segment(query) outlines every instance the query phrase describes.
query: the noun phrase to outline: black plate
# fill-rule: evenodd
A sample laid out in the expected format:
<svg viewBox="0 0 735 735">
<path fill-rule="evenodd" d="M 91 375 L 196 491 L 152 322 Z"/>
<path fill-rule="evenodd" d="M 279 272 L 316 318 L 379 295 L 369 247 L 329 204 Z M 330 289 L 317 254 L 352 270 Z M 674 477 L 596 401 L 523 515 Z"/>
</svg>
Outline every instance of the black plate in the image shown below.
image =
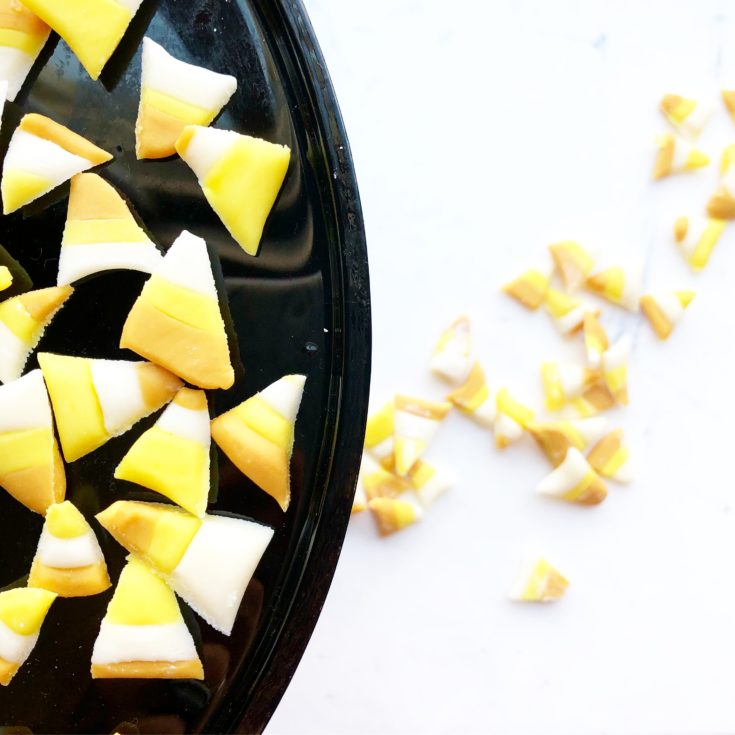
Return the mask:
<svg viewBox="0 0 735 735">
<path fill-rule="evenodd" d="M 231 638 L 223 636 L 185 610 L 204 662 L 206 682 L 91 681 L 89 671 L 90 651 L 111 592 L 91 598 L 55 602 L 35 651 L 9 687 L 0 689 L 0 725 L 28 728 L 35 733 L 183 733 L 263 730 L 289 682 L 314 627 L 330 583 L 346 529 L 361 449 L 369 383 L 370 325 L 368 275 L 362 215 L 347 140 L 327 72 L 303 7 L 292 0 L 147 0 L 99 82 L 91 81 L 63 42 L 53 43 L 17 103 L 7 105 L 0 144 L 2 154 L 18 119 L 28 110 L 48 114 L 115 154 L 115 160 L 99 172 L 128 197 L 154 238 L 167 248 L 184 227 L 205 238 L 220 258 L 244 369 L 232 391 L 210 393 L 211 412 L 219 413 L 286 373 L 303 372 L 309 377 L 298 421 L 292 471 L 294 497 L 287 515 L 221 457 L 213 509 L 246 515 L 276 528 L 276 535 L 249 587 Z M 216 125 L 290 145 L 293 163 L 265 234 L 260 256 L 251 259 L 233 242 L 206 203 L 190 170 L 179 160 L 137 162 L 134 155 L 134 125 L 139 95 L 140 41 L 146 33 L 178 57 L 238 76 L 239 89 Z M 39 349 L 99 357 L 135 357 L 116 348 L 122 324 L 145 279 L 139 274 L 121 272 L 96 276 L 81 284 L 45 334 Z M 69 186 L 0 222 L 0 242 L 26 267 L 36 287 L 54 285 Z M 117 498 L 153 498 L 142 489 L 112 479 L 112 469 L 136 438 L 156 419 L 155 415 L 68 468 L 68 495 L 88 517 Z M 43 521 L 0 492 L 0 586 L 11 585 L 28 572 Z M 123 563 L 124 552 L 95 524 L 115 580 Z M 34 355 L 26 369 L 38 366 Z"/>
</svg>

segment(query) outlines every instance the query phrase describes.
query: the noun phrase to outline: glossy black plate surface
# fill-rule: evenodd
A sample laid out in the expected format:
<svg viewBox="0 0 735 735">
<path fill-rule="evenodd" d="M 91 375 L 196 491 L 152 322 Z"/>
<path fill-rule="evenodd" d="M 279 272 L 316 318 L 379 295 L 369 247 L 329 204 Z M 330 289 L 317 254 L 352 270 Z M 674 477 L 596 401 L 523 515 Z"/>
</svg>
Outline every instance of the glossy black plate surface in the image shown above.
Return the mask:
<svg viewBox="0 0 735 735">
<path fill-rule="evenodd" d="M 92 645 L 112 591 L 92 598 L 55 602 L 36 649 L 11 686 L 0 690 L 0 726 L 29 729 L 35 733 L 127 733 L 257 732 L 264 728 L 292 675 L 311 634 L 332 577 L 349 516 L 367 407 L 370 355 L 369 288 L 362 217 L 347 141 L 325 67 L 301 3 L 284 0 L 147 0 L 99 82 L 91 81 L 63 42 L 51 42 L 36 76 L 5 112 L 0 146 L 3 155 L 14 126 L 24 112 L 39 111 L 65 124 L 115 154 L 115 161 L 98 171 L 127 197 L 154 239 L 166 249 L 184 227 L 205 238 L 219 256 L 243 368 L 232 391 L 210 393 L 210 410 L 215 416 L 286 373 L 301 372 L 309 377 L 297 425 L 292 471 L 293 501 L 287 515 L 221 456 L 212 509 L 241 514 L 273 526 L 277 532 L 250 586 L 231 638 L 224 637 L 184 609 L 203 658 L 205 682 L 92 681 L 88 672 Z M 256 259 L 243 254 L 204 201 L 192 172 L 179 160 L 137 162 L 134 153 L 134 126 L 138 101 L 141 39 L 147 33 L 177 57 L 238 76 L 239 89 L 215 125 L 256 135 L 292 147 L 292 164 Z M 116 348 L 123 322 L 145 279 L 138 273 L 101 274 L 81 284 L 45 334 L 39 349 L 96 357 L 135 357 Z M 37 288 L 54 284 L 69 185 L 42 201 L 0 221 L 0 242 L 26 267 Z M 99 450 L 67 467 L 68 494 L 88 518 L 118 498 L 154 499 L 152 493 L 112 479 L 113 468 L 137 437 L 156 420 L 156 414 Z M 0 491 L 0 589 L 27 575 L 43 521 Z M 124 551 L 94 523 L 115 581 L 123 563 Z M 34 355 L 26 369 L 38 366 Z"/>
</svg>

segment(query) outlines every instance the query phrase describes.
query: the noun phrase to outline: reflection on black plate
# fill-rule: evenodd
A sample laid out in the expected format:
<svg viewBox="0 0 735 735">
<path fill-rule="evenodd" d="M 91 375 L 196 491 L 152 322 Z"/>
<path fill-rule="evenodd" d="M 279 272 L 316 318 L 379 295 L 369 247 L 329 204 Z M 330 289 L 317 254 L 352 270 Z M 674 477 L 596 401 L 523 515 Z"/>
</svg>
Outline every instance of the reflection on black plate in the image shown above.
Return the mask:
<svg viewBox="0 0 735 735">
<path fill-rule="evenodd" d="M 302 372 L 309 377 L 298 421 L 292 470 L 294 502 L 286 515 L 221 456 L 214 509 L 245 515 L 275 527 L 276 534 L 247 593 L 231 638 L 223 637 L 188 611 L 184 613 L 200 649 L 206 672 L 206 682 L 92 681 L 88 672 L 92 645 L 112 591 L 93 598 L 57 601 L 46 621 L 36 650 L 10 687 L 0 690 L 0 726 L 30 728 L 34 733 L 119 732 L 161 733 L 255 731 L 263 729 L 299 661 L 328 589 L 348 519 L 366 412 L 370 354 L 368 278 L 360 207 L 346 139 L 321 57 L 300 3 L 283 0 L 164 0 L 146 2 L 99 84 L 90 80 L 63 42 L 57 42 L 36 78 L 6 111 L 0 145 L 3 153 L 16 122 L 28 110 L 47 114 L 115 154 L 115 160 L 99 172 L 129 198 L 154 238 L 167 248 L 184 227 L 205 238 L 220 257 L 244 371 L 231 391 L 210 393 L 212 412 L 218 414 L 287 373 Z M 180 161 L 136 162 L 134 149 L 142 35 L 147 33 L 179 58 L 237 75 L 240 87 L 216 125 L 288 144 L 294 153 L 291 168 L 267 229 L 260 255 L 254 260 L 242 252 L 207 205 L 191 171 Z M 39 349 L 99 357 L 135 357 L 116 348 L 123 322 L 145 279 L 141 274 L 105 273 L 83 282 L 45 334 Z M 36 288 L 54 285 L 69 186 L 0 221 L 0 242 L 25 266 Z M 113 479 L 111 471 L 135 439 L 157 418 L 153 416 L 90 455 L 68 466 L 68 496 L 89 517 L 118 498 L 154 499 L 153 493 Z M 43 520 L 0 492 L 0 588 L 28 573 Z M 114 579 L 122 568 L 124 552 L 96 526 Z M 26 369 L 38 366 L 34 355 Z"/>
</svg>

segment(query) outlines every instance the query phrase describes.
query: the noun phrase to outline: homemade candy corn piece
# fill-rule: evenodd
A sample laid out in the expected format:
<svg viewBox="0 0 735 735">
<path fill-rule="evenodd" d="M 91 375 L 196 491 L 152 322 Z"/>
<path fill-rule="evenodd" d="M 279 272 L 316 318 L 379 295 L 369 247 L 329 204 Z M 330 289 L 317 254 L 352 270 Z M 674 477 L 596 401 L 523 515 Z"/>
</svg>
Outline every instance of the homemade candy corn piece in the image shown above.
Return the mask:
<svg viewBox="0 0 735 735">
<path fill-rule="evenodd" d="M 72 177 L 66 223 L 61 246 L 57 281 L 59 285 L 68 284 L 95 273 L 119 269 L 133 270 L 151 273 L 161 264 L 161 255 L 157 248 L 136 221 L 124 200 L 112 186 L 96 174 L 85 173 Z"/>
<path fill-rule="evenodd" d="M 600 478 L 581 452 L 574 447 L 570 447 L 564 459 L 537 487 L 537 493 L 585 505 L 593 505 L 601 503 L 607 497 L 607 489 L 604 482 Z"/>
<path fill-rule="evenodd" d="M 535 310 L 544 303 L 549 290 L 550 276 L 549 271 L 537 268 L 532 268 L 527 270 L 517 278 L 503 286 L 503 291 L 528 309 Z"/>
<path fill-rule="evenodd" d="M 306 378 L 302 375 L 288 375 L 271 384 L 259 393 L 211 421 L 211 435 L 220 448 L 240 471 L 276 500 L 283 510 L 287 510 L 291 499 L 290 484 L 290 463 L 293 449 L 295 424 L 302 398 Z"/>
<path fill-rule="evenodd" d="M 18 671 L 28 658 L 36 645 L 42 624 L 51 605 L 56 598 L 56 594 L 45 590 L 26 587 L 0 592 L 0 685 L 7 686 Z"/>
<path fill-rule="evenodd" d="M 203 391 L 182 388 L 171 403 L 166 407 L 154 426 L 142 434 L 123 458 L 115 471 L 115 478 L 136 483 L 164 495 L 194 515 L 203 517 L 207 507 L 210 485 L 210 420 L 206 397 Z"/>
<path fill-rule="evenodd" d="M 588 275 L 592 272 L 594 261 L 587 251 L 575 241 L 563 241 L 549 246 L 549 251 L 553 259 L 556 268 L 568 290 L 574 290 L 581 286 Z"/>
<path fill-rule="evenodd" d="M 629 449 L 623 438 L 623 432 L 620 428 L 611 432 L 599 440 L 590 452 L 587 459 L 594 470 L 602 476 L 621 483 L 629 483 L 632 479 L 632 472 Z"/>
<path fill-rule="evenodd" d="M 95 595 L 104 591 L 111 586 L 104 557 L 94 533 L 84 517 L 70 501 L 49 506 L 28 581 L 29 586 L 48 590 L 62 597 L 78 597 Z"/>
<path fill-rule="evenodd" d="M 466 379 L 472 367 L 470 320 L 466 317 L 460 317 L 447 328 L 442 334 L 430 360 L 430 368 L 432 372 L 452 383 L 461 383 Z"/>
<path fill-rule="evenodd" d="M 399 498 L 377 497 L 368 502 L 368 506 L 376 521 L 380 534 L 384 536 L 397 532 L 420 521 L 424 515 L 419 503 L 407 493 Z"/>
<path fill-rule="evenodd" d="M 170 247 L 158 268 L 147 282 L 126 319 L 120 341 L 120 347 L 130 349 L 157 364 L 161 365 L 195 386 L 208 389 L 229 388 L 234 384 L 234 374 L 227 337 L 205 240 L 184 231 Z"/>
<path fill-rule="evenodd" d="M 589 417 L 591 418 L 533 422 L 527 428 L 554 467 L 561 464 L 565 458 L 570 447 L 574 447 L 582 451 L 595 444 L 607 433 L 608 421 L 603 417 Z"/>
<path fill-rule="evenodd" d="M 393 461 L 394 447 L 394 403 L 392 400 L 376 412 L 368 416 L 364 444 L 365 449 L 380 462 Z"/>
<path fill-rule="evenodd" d="M 18 261 L 0 244 L 0 271 L 3 275 L 1 279 L 3 287 L 0 291 L 0 301 L 26 292 L 32 289 L 33 283 L 28 273 Z"/>
<path fill-rule="evenodd" d="M 38 358 L 52 403 L 63 453 L 66 460 L 72 462 L 102 446 L 110 439 L 126 432 L 141 419 L 157 410 L 170 401 L 181 387 L 181 381 L 166 370 L 152 363 L 75 357 L 48 353 L 39 353 Z"/>
<path fill-rule="evenodd" d="M 660 103 L 659 109 L 670 124 L 681 133 L 692 138 L 699 135 L 707 122 L 712 112 L 712 106 L 675 94 L 665 94 Z"/>
<path fill-rule="evenodd" d="M 542 364 L 541 369 L 546 408 L 550 411 L 558 411 L 568 402 L 584 393 L 586 389 L 596 382 L 599 376 L 598 372 L 587 367 L 573 364 L 548 362 Z"/>
<path fill-rule="evenodd" d="M 683 315 L 684 311 L 695 297 L 695 293 L 691 291 L 674 291 L 672 292 L 662 292 L 644 295 L 640 301 L 641 309 L 659 338 L 663 340 L 667 339 Z"/>
<path fill-rule="evenodd" d="M 693 270 L 698 271 L 706 266 L 727 222 L 723 219 L 679 217 L 676 221 L 674 227 L 674 235 L 682 253 Z"/>
<path fill-rule="evenodd" d="M 638 311 L 642 285 L 642 267 L 636 262 L 627 267 L 613 266 L 588 277 L 586 281 L 586 287 L 612 303 L 632 311 Z"/>
<path fill-rule="evenodd" d="M 54 433 L 51 408 L 41 372 L 38 368 L 18 379 L 0 387 L 0 485 L 26 507 L 43 515 L 50 505 L 64 501 L 66 489 L 65 472 Z"/>
<path fill-rule="evenodd" d="M 291 154 L 289 147 L 229 131 L 197 126 L 187 126 L 176 143 L 176 150 L 194 172 L 209 203 L 237 243 L 250 255 L 257 255 L 265 224 L 278 196 L 289 166 Z"/>
<path fill-rule="evenodd" d="M 602 363 L 603 378 L 615 400 L 619 404 L 628 405 L 628 359 L 633 345 L 628 335 L 624 335 L 603 354 Z"/>
<path fill-rule="evenodd" d="M 358 482 L 356 486 L 351 513 L 354 514 L 362 512 L 366 510 L 368 501 L 364 488 L 361 482 Z"/>
<path fill-rule="evenodd" d="M 706 166 L 711 162 L 708 155 L 670 133 L 664 133 L 656 138 L 656 152 L 652 179 L 658 180 L 669 176 L 673 174 L 689 172 Z"/>
<path fill-rule="evenodd" d="M 735 144 L 730 144 L 724 150 L 721 158 L 720 173 L 720 184 L 717 190 L 707 203 L 707 212 L 710 217 L 725 220 L 735 218 Z"/>
<path fill-rule="evenodd" d="M 45 330 L 73 292 L 70 286 L 62 286 L 31 291 L 0 302 L 0 381 L 7 383 L 17 378 L 21 375 L 30 354 L 39 343 Z"/>
<path fill-rule="evenodd" d="M 564 594 L 569 584 L 568 580 L 552 565 L 546 559 L 538 558 L 524 560 L 517 579 L 509 594 L 510 598 L 515 601 L 526 602 L 551 602 L 558 601 Z"/>
<path fill-rule="evenodd" d="M 503 449 L 520 439 L 525 429 L 533 422 L 535 415 L 533 410 L 512 398 L 507 389 L 503 388 L 496 393 L 496 416 L 494 424 L 494 432 L 495 444 L 498 449 Z"/>
<path fill-rule="evenodd" d="M 120 576 L 114 593 L 102 622 L 92 653 L 91 672 L 93 679 L 204 679 L 203 668 L 192 637 L 184 621 L 174 593 L 165 582 L 141 560 L 130 557 Z"/>
<path fill-rule="evenodd" d="M 405 476 L 409 471 L 414 463 L 424 452 L 436 433 L 441 423 L 451 408 L 451 403 L 438 403 L 397 394 L 395 398 L 394 429 L 394 441 L 395 465 L 396 473 L 400 476 Z"/>
<path fill-rule="evenodd" d="M 169 54 L 163 47 L 146 37 L 143 41 L 141 95 L 136 128 L 136 154 L 138 159 L 158 159 L 176 154 L 175 143 L 187 125 L 207 126 L 214 120 L 236 91 L 237 81 L 233 76 L 222 74 L 178 60 Z"/>
<path fill-rule="evenodd" d="M 143 0 L 23 0 L 24 5 L 52 28 L 57 34 L 63 38 L 92 78 L 96 80 L 117 47 Z"/>
<path fill-rule="evenodd" d="M 359 485 L 368 501 L 378 497 L 385 497 L 396 498 L 412 488 L 409 478 L 399 476 L 379 463 L 367 453 L 363 453 L 359 475 Z"/>
<path fill-rule="evenodd" d="M 597 313 L 599 312 L 585 305 L 578 299 L 555 289 L 549 289 L 544 304 L 547 311 L 562 334 L 570 335 L 582 328 L 585 314 L 590 311 Z"/>
<path fill-rule="evenodd" d="M 41 20 L 17 0 L 0 0 L 0 79 L 7 80 L 7 100 L 14 100 L 32 67 L 48 39 L 51 30 L 48 25 Z"/>
<path fill-rule="evenodd" d="M 0 291 L 4 291 L 8 289 L 12 286 L 13 282 L 13 276 L 11 272 L 8 267 L 3 265 L 4 266 L 0 266 Z"/>
<path fill-rule="evenodd" d="M 475 362 L 464 384 L 447 396 L 447 400 L 480 424 L 487 427 L 492 427 L 496 417 L 497 409 L 495 396 L 489 389 L 484 372 L 479 362 Z"/>
<path fill-rule="evenodd" d="M 570 406 L 577 415 L 584 418 L 593 417 L 602 412 L 613 408 L 616 404 L 616 399 L 603 376 L 583 391 L 581 395 L 570 402 Z"/>
<path fill-rule="evenodd" d="M 413 465 L 407 476 L 414 493 L 422 506 L 426 508 L 432 504 L 455 483 L 453 476 L 444 470 L 419 459 Z"/>
<path fill-rule="evenodd" d="M 207 515 L 199 519 L 174 506 L 154 503 L 117 501 L 96 516 L 99 522 L 128 551 L 141 558 L 159 574 L 187 604 L 213 627 L 226 635 L 231 633 L 245 591 L 273 535 L 272 529 L 249 520 L 229 516 Z"/>
<path fill-rule="evenodd" d="M 609 346 L 609 342 L 607 334 L 601 324 L 597 315 L 592 312 L 587 312 L 584 317 L 583 326 L 583 333 L 588 365 L 592 368 L 596 369 L 600 366 L 602 356 Z"/>
<path fill-rule="evenodd" d="M 2 181 L 0 185 L 5 215 L 11 213 L 51 191 L 75 175 L 112 159 L 112 155 L 94 145 L 86 139 L 47 117 L 33 113 L 24 116 L 12 136 L 3 164 Z"/>
</svg>

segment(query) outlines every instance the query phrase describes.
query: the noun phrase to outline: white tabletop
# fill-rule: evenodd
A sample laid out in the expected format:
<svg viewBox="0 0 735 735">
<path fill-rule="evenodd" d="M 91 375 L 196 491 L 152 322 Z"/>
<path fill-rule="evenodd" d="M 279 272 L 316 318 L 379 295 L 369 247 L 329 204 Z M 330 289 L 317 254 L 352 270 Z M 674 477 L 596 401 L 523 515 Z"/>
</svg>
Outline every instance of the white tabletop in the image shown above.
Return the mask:
<svg viewBox="0 0 735 735">
<path fill-rule="evenodd" d="M 614 336 L 627 329 L 634 337 L 630 407 L 611 416 L 626 431 L 638 467 L 632 486 L 610 486 L 610 497 L 599 507 L 583 508 L 539 497 L 533 488 L 550 468 L 528 439 L 500 453 L 491 446 L 491 436 L 459 415 L 450 415 L 430 451 L 431 460 L 454 469 L 459 482 L 430 510 L 422 524 L 381 540 L 368 513 L 353 517 L 334 583 L 310 646 L 269 728 L 269 735 L 319 733 L 433 733 L 482 732 L 522 735 L 734 733 L 733 668 L 735 649 L 735 445 L 734 433 L 735 227 L 725 234 L 705 272 L 692 275 L 672 242 L 671 224 L 681 213 L 700 213 L 717 180 L 716 162 L 703 172 L 650 184 L 654 136 L 666 128 L 656 108 L 663 92 L 696 89 L 713 96 L 716 114 L 699 142 L 716 159 L 735 131 L 717 96 L 720 86 L 735 88 L 735 10 L 723 1 L 541 0 L 308 0 L 307 4 L 335 84 L 353 147 L 367 223 L 374 309 L 373 395 L 377 404 L 399 391 L 439 398 L 447 389 L 427 373 L 427 358 L 441 329 L 463 312 L 472 317 L 476 350 L 495 386 L 506 385 L 522 399 L 541 405 L 539 366 L 544 359 L 582 360 L 581 342 L 559 338 L 545 313 L 528 313 L 497 291 L 503 282 L 544 256 L 547 243 L 576 238 L 606 261 L 637 253 L 645 259 L 647 288 L 693 288 L 698 294 L 669 343 L 660 343 L 642 319 L 605 306 L 603 319 Z M 572 580 L 567 596 L 557 605 L 525 606 L 508 602 L 507 592 L 525 550 L 540 549 Z"/>
</svg>

